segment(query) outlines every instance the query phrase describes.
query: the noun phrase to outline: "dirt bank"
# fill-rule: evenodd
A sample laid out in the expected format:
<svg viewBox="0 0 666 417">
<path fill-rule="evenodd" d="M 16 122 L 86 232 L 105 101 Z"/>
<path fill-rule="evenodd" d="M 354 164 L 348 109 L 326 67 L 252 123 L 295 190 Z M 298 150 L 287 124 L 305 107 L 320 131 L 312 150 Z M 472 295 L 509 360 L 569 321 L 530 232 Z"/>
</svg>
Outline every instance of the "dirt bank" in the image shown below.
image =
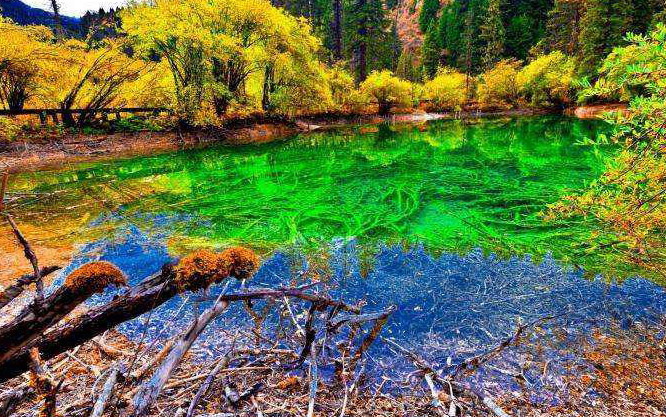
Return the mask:
<svg viewBox="0 0 666 417">
<path fill-rule="evenodd" d="M 583 119 L 598 119 L 603 117 L 605 113 L 614 112 L 623 112 L 627 110 L 627 104 L 619 103 L 615 103 L 613 104 L 602 104 L 583 106 L 577 107 L 569 110 L 564 113 Z"/>
<path fill-rule="evenodd" d="M 12 173 L 43 169 L 69 163 L 148 155 L 176 150 L 196 148 L 216 143 L 224 143 L 234 145 L 250 143 L 262 143 L 295 134 L 302 130 L 294 123 L 261 123 L 248 126 L 235 126 L 229 129 L 206 130 L 182 132 L 173 131 L 153 132 L 120 133 L 100 135 L 67 135 L 54 140 L 42 138 L 33 138 L 0 146 L 0 170 L 5 169 Z"/>
</svg>

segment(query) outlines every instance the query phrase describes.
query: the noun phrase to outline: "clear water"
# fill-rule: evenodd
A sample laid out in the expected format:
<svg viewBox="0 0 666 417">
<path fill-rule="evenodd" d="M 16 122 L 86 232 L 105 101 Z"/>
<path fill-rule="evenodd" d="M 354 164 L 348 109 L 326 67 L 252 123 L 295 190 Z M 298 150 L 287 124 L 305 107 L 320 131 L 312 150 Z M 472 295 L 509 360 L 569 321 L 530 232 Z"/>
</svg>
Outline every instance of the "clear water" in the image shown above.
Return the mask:
<svg viewBox="0 0 666 417">
<path fill-rule="evenodd" d="M 661 286 L 642 279 L 631 279 L 618 286 L 591 279 L 570 265 L 600 261 L 581 257 L 578 248 L 590 231 L 583 223 L 544 224 L 539 213 L 562 196 L 580 189 L 599 175 L 613 150 L 578 145 L 609 129 L 603 123 L 550 116 L 533 118 L 431 122 L 426 124 L 361 126 L 307 134 L 268 144 L 232 148 L 222 147 L 67 167 L 60 170 L 23 174 L 13 179 L 13 192 L 22 195 L 14 207 L 21 208 L 21 224 L 44 230 L 43 244 L 70 241 L 81 244 L 72 262 L 57 276 L 56 287 L 65 275 L 87 261 L 100 259 L 115 263 L 136 283 L 179 254 L 202 246 L 219 247 L 240 243 L 260 250 L 264 261 L 251 286 L 283 286 L 314 271 L 329 276 L 321 290 L 350 302 L 367 301 L 366 312 L 397 306 L 383 333 L 417 350 L 434 363 L 457 362 L 496 343 L 513 332 L 516 325 L 551 313 L 560 317 L 544 326 L 538 337 L 557 342 L 542 349 L 549 373 L 538 362 L 525 372 L 534 401 L 557 403 L 568 394 L 560 389 L 564 378 L 591 371 L 592 365 L 572 353 L 572 346 L 598 329 L 618 323 L 628 328 L 639 322 L 654 326 L 666 312 L 666 294 Z M 130 338 L 164 340 L 188 324 L 196 310 L 192 295 L 174 298 L 149 315 L 123 324 L 121 328 Z M 204 331 L 197 344 L 215 356 L 229 348 L 224 333 L 247 334 L 253 323 L 240 306 L 233 307 Z M 376 342 L 367 369 L 401 379 L 413 370 L 409 363 Z M 514 379 L 489 368 L 476 373 L 473 383 L 496 395 L 519 389 Z M 496 362 L 506 369 L 522 369 L 521 348 L 510 348 Z M 280 319 L 274 310 L 264 325 L 269 333 Z M 307 304 L 294 300 L 293 309 L 307 311 Z M 95 304 L 110 299 L 112 292 L 92 299 Z M 230 290 L 240 291 L 238 282 Z M 211 288 L 213 297 L 221 289 Z"/>
<path fill-rule="evenodd" d="M 574 248 L 587 236 L 586 228 L 573 224 L 545 224 L 538 213 L 561 196 L 581 188 L 601 173 L 609 150 L 577 145 L 607 129 L 603 123 L 552 116 L 468 121 L 435 121 L 426 124 L 363 126 L 306 134 L 274 143 L 236 148 L 219 147 L 68 167 L 60 170 L 23 174 L 13 180 L 13 190 L 29 194 L 20 204 L 25 221 L 50 231 L 48 240 L 86 243 L 130 225 L 168 236 L 170 250 L 176 255 L 201 246 L 219 247 L 236 242 L 251 246 L 264 253 L 294 245 L 316 251 L 334 238 L 353 238 L 371 248 L 376 243 L 418 243 L 435 252 L 448 251 L 464 253 L 476 247 L 499 254 L 545 254 L 552 251 L 557 259 L 571 261 Z"/>
</svg>

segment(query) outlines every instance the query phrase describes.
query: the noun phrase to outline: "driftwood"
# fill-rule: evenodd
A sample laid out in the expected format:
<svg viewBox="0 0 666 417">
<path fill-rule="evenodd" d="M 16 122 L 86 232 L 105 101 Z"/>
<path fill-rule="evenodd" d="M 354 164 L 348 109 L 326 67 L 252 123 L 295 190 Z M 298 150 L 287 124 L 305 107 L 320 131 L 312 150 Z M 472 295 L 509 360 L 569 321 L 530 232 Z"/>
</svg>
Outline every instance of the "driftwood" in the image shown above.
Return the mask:
<svg viewBox="0 0 666 417">
<path fill-rule="evenodd" d="M 38 302 L 42 300 L 44 295 L 44 291 L 43 282 L 36 255 L 27 240 L 23 235 L 16 224 L 11 215 L 7 213 L 6 218 L 18 242 L 20 243 L 24 250 L 24 254 L 31 264 L 33 268 L 33 272 L 35 277 L 36 293 L 36 299 Z"/>
<path fill-rule="evenodd" d="M 120 374 L 120 370 L 118 366 L 114 366 L 111 370 L 109 375 L 105 383 L 101 393 L 97 399 L 94 406 L 90 417 L 101 417 L 107 404 L 113 393 L 113 390 L 116 383 Z"/>
<path fill-rule="evenodd" d="M 436 381 L 444 386 L 449 385 L 455 388 L 460 392 L 464 392 L 480 400 L 486 407 L 491 412 L 498 417 L 511 417 L 500 407 L 499 407 L 491 397 L 480 391 L 455 380 L 445 378 L 440 375 L 435 368 L 417 354 L 401 346 L 392 340 L 380 337 L 382 341 L 390 345 L 410 360 L 424 375 L 428 375 L 434 381 Z"/>
<path fill-rule="evenodd" d="M 173 282 L 174 273 L 168 265 L 159 273 L 151 277 L 132 289 L 126 294 L 122 295 L 105 305 L 92 309 L 68 322 L 62 326 L 47 333 L 14 355 L 0 362 L 0 382 L 3 382 L 28 370 L 29 359 L 28 348 L 37 347 L 45 361 L 57 355 L 73 348 L 99 335 L 121 323 L 134 318 L 157 307 L 176 295 L 179 291 L 178 287 Z"/>
<path fill-rule="evenodd" d="M 0 291 L 0 310 L 4 307 L 20 295 L 21 295 L 27 286 L 35 282 L 38 278 L 33 274 L 26 274 L 17 279 L 15 283 Z M 60 269 L 60 266 L 49 266 L 40 268 L 40 274 L 42 278 Z"/>
<path fill-rule="evenodd" d="M 215 378 L 223 368 L 225 368 L 229 365 L 231 357 L 227 355 L 218 363 L 208 375 L 205 381 L 200 387 L 197 392 L 195 396 L 192 400 L 187 410 L 186 417 L 192 417 L 197 406 L 202 398 L 208 391 Z"/>
<path fill-rule="evenodd" d="M 13 413 L 20 402 L 24 401 L 28 401 L 34 398 L 36 394 L 34 388 L 27 386 L 22 386 L 24 387 L 17 388 L 3 394 L 0 398 L 0 417 L 7 417 Z"/>
<path fill-rule="evenodd" d="M 39 417 L 55 417 L 56 413 L 56 397 L 58 392 L 64 381 L 64 378 L 57 384 L 46 372 L 38 350 L 34 348 L 30 350 L 30 367 L 32 384 L 36 389 L 39 395 L 43 397 L 44 403 Z"/>
<path fill-rule="evenodd" d="M 174 346 L 160 366 L 155 372 L 150 380 L 145 383 L 134 397 L 133 402 L 134 409 L 133 416 L 138 416 L 146 414 L 151 406 L 157 398 L 173 372 L 181 362 L 184 356 L 201 333 L 211 321 L 225 311 L 230 302 L 221 299 L 223 295 L 220 296 L 214 305 L 205 311 L 198 317 L 193 322 L 185 332 L 180 339 L 175 342 Z"/>
</svg>

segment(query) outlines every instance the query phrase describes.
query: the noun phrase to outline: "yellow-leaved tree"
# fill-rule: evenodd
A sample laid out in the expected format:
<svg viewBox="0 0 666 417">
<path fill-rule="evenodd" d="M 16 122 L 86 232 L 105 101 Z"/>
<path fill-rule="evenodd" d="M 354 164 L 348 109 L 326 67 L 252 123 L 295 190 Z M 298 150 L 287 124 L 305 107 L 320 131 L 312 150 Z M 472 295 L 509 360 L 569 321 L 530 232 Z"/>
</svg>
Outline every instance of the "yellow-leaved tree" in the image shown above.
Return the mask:
<svg viewBox="0 0 666 417">
<path fill-rule="evenodd" d="M 101 109 L 108 107 L 124 107 L 129 103 L 122 94 L 123 89 L 128 83 L 138 80 L 142 73 L 153 64 L 128 56 L 122 44 L 109 40 L 93 48 L 81 41 L 71 39 L 55 46 L 57 59 L 48 63 L 52 66 L 46 73 L 41 94 L 45 103 L 59 107 L 63 112 L 63 124 L 70 126 L 88 124 Z M 75 120 L 73 109 L 83 109 Z"/>
<path fill-rule="evenodd" d="M 21 26 L 14 24 L 10 19 L 0 17 L 0 106 L 10 110 L 21 110 L 30 99 L 38 93 L 40 80 L 43 76 L 48 62 L 53 62 L 56 55 L 52 46 L 53 36 L 51 30 L 43 26 Z"/>
<path fill-rule="evenodd" d="M 233 101 L 248 101 L 246 84 L 252 81 L 261 86 L 259 96 L 253 98 L 266 109 L 288 106 L 294 108 L 331 103 L 330 91 L 326 90 L 325 71 L 315 56 L 321 44 L 304 20 L 295 18 L 272 6 L 268 0 L 211 0 L 204 2 L 192 0 L 157 0 L 149 4 L 134 4 L 122 13 L 123 25 L 138 51 L 148 56 L 165 60 L 168 64 L 173 78 L 178 113 L 186 122 L 195 123 L 200 113 L 212 107 L 217 116 L 225 115 Z"/>
</svg>

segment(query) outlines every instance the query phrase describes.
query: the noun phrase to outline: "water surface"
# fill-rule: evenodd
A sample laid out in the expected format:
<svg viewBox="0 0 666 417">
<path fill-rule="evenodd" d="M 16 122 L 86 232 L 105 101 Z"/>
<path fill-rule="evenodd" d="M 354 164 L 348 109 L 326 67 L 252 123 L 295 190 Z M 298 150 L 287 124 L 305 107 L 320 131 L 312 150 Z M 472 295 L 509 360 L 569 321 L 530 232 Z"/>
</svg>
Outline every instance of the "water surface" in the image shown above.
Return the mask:
<svg viewBox="0 0 666 417">
<path fill-rule="evenodd" d="M 600 122 L 551 116 L 468 121 L 436 121 L 423 124 L 363 126 L 306 134 L 278 142 L 237 148 L 218 147 L 107 162 L 76 165 L 59 170 L 25 174 L 14 179 L 14 191 L 29 193 L 21 204 L 25 220 L 50 230 L 48 241 L 67 240 L 83 244 L 131 226 L 168 237 L 170 249 L 177 254 L 201 246 L 219 247 L 233 243 L 247 244 L 265 252 L 294 245 L 314 251 L 336 238 L 353 238 L 364 244 L 407 242 L 422 244 L 430 250 L 466 253 L 474 247 L 501 254 L 544 254 L 552 251 L 558 259 L 571 260 L 572 249 L 586 237 L 588 231 L 574 224 L 544 224 L 538 213 L 558 198 L 583 187 L 601 173 L 608 150 L 579 145 L 608 128 Z"/>
</svg>

